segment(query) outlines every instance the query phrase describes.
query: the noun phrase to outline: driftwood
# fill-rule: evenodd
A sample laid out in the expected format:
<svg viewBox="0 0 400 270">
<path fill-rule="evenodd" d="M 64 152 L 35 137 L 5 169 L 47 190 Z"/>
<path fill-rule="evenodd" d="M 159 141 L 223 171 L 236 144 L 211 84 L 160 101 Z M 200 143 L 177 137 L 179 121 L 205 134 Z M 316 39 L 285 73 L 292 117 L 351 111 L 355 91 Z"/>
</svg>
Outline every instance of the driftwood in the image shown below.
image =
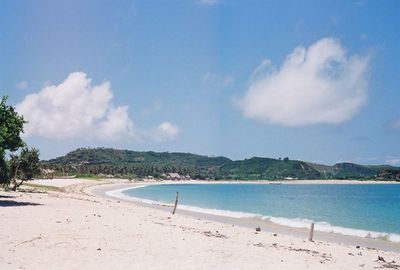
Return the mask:
<svg viewBox="0 0 400 270">
<path fill-rule="evenodd" d="M 314 229 L 314 224 L 315 226 L 314 222 L 312 223 L 311 224 L 309 237 L 309 241 L 311 241 L 312 243 L 313 239 Z"/>
<path fill-rule="evenodd" d="M 176 198 L 175 203 L 172 214 L 174 215 L 178 204 L 179 192 L 176 192 Z"/>
</svg>

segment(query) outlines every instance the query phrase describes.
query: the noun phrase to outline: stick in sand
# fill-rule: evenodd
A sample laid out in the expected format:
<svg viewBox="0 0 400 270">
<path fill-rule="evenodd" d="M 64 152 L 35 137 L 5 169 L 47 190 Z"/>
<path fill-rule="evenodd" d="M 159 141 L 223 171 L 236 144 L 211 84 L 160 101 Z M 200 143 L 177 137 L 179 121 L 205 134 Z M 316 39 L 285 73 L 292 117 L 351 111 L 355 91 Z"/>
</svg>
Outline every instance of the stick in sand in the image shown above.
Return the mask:
<svg viewBox="0 0 400 270">
<path fill-rule="evenodd" d="M 311 223 L 311 225 L 309 237 L 309 241 L 313 242 L 311 241 L 313 241 L 314 227 L 314 223 L 315 222 Z"/>
<path fill-rule="evenodd" d="M 179 192 L 176 192 L 176 198 L 174 208 L 172 213 L 174 216 L 177 206 L 178 202 Z"/>
</svg>

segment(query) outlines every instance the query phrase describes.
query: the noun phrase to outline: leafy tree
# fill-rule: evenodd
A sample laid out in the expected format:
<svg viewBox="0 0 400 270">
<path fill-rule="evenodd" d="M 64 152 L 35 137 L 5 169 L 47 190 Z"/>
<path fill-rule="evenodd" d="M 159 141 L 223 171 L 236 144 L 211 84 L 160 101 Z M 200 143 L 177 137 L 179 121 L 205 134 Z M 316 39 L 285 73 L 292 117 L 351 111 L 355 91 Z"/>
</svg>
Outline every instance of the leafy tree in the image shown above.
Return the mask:
<svg viewBox="0 0 400 270">
<path fill-rule="evenodd" d="M 0 156 L 0 185 L 6 186 L 9 181 L 9 167 L 4 155 L 4 154 Z"/>
<path fill-rule="evenodd" d="M 21 147 L 25 145 L 23 141 L 20 136 L 23 131 L 23 127 L 26 122 L 23 117 L 18 114 L 13 107 L 6 104 L 7 98 L 6 96 L 3 96 L 0 103 L 0 184 L 4 185 L 8 185 L 10 178 L 10 172 L 9 167 L 6 160 L 6 151 L 15 151 Z"/>
<path fill-rule="evenodd" d="M 40 167 L 39 150 L 35 148 L 28 149 L 27 147 L 24 147 L 19 155 L 11 155 L 10 165 L 12 174 L 14 173 L 12 180 L 13 184 L 12 190 L 16 190 L 23 182 L 28 180 L 32 180 L 34 176 L 40 174 Z M 17 179 L 21 180 L 18 184 Z"/>
</svg>

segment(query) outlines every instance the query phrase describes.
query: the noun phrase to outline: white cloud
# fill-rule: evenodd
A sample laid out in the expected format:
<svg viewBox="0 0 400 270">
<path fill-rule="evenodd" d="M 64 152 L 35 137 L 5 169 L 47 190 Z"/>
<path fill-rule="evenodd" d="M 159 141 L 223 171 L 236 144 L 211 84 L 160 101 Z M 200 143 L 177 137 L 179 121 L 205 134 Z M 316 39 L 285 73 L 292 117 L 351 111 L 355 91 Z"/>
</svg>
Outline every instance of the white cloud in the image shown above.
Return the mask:
<svg viewBox="0 0 400 270">
<path fill-rule="evenodd" d="M 324 38 L 306 48 L 300 46 L 296 48 L 288 55 L 280 68 L 276 69 L 270 64 L 269 60 L 264 60 L 261 65 L 263 71 L 267 66 L 269 71 L 257 77 L 260 72 L 260 65 L 252 76 L 251 83 L 244 97 L 239 101 L 239 105 L 243 111 L 245 116 L 262 122 L 294 127 L 321 124 L 337 124 L 350 120 L 367 101 L 367 73 L 369 61 L 369 56 L 348 56 L 338 40 L 331 38 Z"/>
<path fill-rule="evenodd" d="M 160 124 L 154 132 L 153 135 L 153 139 L 157 141 L 162 141 L 169 140 L 173 139 L 178 135 L 179 131 L 178 127 L 168 122 L 164 122 Z"/>
<path fill-rule="evenodd" d="M 28 122 L 25 131 L 25 136 L 38 136 L 48 138 L 94 138 L 106 141 L 127 140 L 139 140 L 154 139 L 151 137 L 146 137 L 146 131 L 136 129 L 128 114 L 128 106 L 113 106 L 112 101 L 113 95 L 111 91 L 111 87 L 109 82 L 105 82 L 99 85 L 92 85 L 91 79 L 87 78 L 86 74 L 82 72 L 74 72 L 69 75 L 60 85 L 53 85 L 49 84 L 37 93 L 27 95 L 21 103 L 17 104 L 16 108 L 19 113 L 21 113 Z M 164 132 L 159 132 L 156 140 L 160 141 L 173 138 L 168 130 Z"/>
<path fill-rule="evenodd" d="M 256 68 L 253 72 L 250 78 L 251 81 L 257 81 L 261 79 L 265 76 L 266 76 L 266 72 L 268 72 L 272 67 L 272 62 L 268 59 L 264 59 Z"/>
<path fill-rule="evenodd" d="M 27 82 L 25 81 L 20 81 L 22 82 L 18 82 L 15 86 L 16 88 L 20 90 L 24 90 L 28 88 L 29 86 Z"/>
<path fill-rule="evenodd" d="M 110 108 L 108 113 L 106 117 L 103 121 L 98 124 L 98 135 L 101 139 L 109 141 L 114 141 L 131 138 L 135 138 L 136 136 L 133 123 L 129 117 L 128 112 L 128 106 L 121 106 L 116 108 Z"/>
</svg>

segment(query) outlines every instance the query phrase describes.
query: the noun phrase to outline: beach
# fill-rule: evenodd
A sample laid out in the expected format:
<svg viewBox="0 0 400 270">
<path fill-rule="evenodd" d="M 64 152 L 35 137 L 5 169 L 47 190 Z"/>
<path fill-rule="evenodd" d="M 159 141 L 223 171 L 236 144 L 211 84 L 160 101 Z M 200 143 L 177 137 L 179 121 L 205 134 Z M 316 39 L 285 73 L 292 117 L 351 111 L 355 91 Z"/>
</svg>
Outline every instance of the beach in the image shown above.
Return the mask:
<svg viewBox="0 0 400 270">
<path fill-rule="evenodd" d="M 305 232 L 284 231 L 281 227 L 268 226 L 258 231 L 247 224 L 236 224 L 230 220 L 201 215 L 192 215 L 179 209 L 174 216 L 168 209 L 141 204 L 104 196 L 105 191 L 135 184 L 112 181 L 100 181 L 73 179 L 61 180 L 44 180 L 36 184 L 56 186 L 59 190 L 45 190 L 41 188 L 26 188 L 24 192 L 0 192 L 0 214 L 1 218 L 0 245 L 0 269 L 279 269 L 372 269 L 381 268 L 400 269 L 400 254 L 389 244 L 380 248 L 372 247 L 373 243 L 366 240 L 359 246 L 355 245 L 354 239 L 332 235 L 322 237 L 317 233 L 313 242 L 308 241 Z"/>
</svg>

